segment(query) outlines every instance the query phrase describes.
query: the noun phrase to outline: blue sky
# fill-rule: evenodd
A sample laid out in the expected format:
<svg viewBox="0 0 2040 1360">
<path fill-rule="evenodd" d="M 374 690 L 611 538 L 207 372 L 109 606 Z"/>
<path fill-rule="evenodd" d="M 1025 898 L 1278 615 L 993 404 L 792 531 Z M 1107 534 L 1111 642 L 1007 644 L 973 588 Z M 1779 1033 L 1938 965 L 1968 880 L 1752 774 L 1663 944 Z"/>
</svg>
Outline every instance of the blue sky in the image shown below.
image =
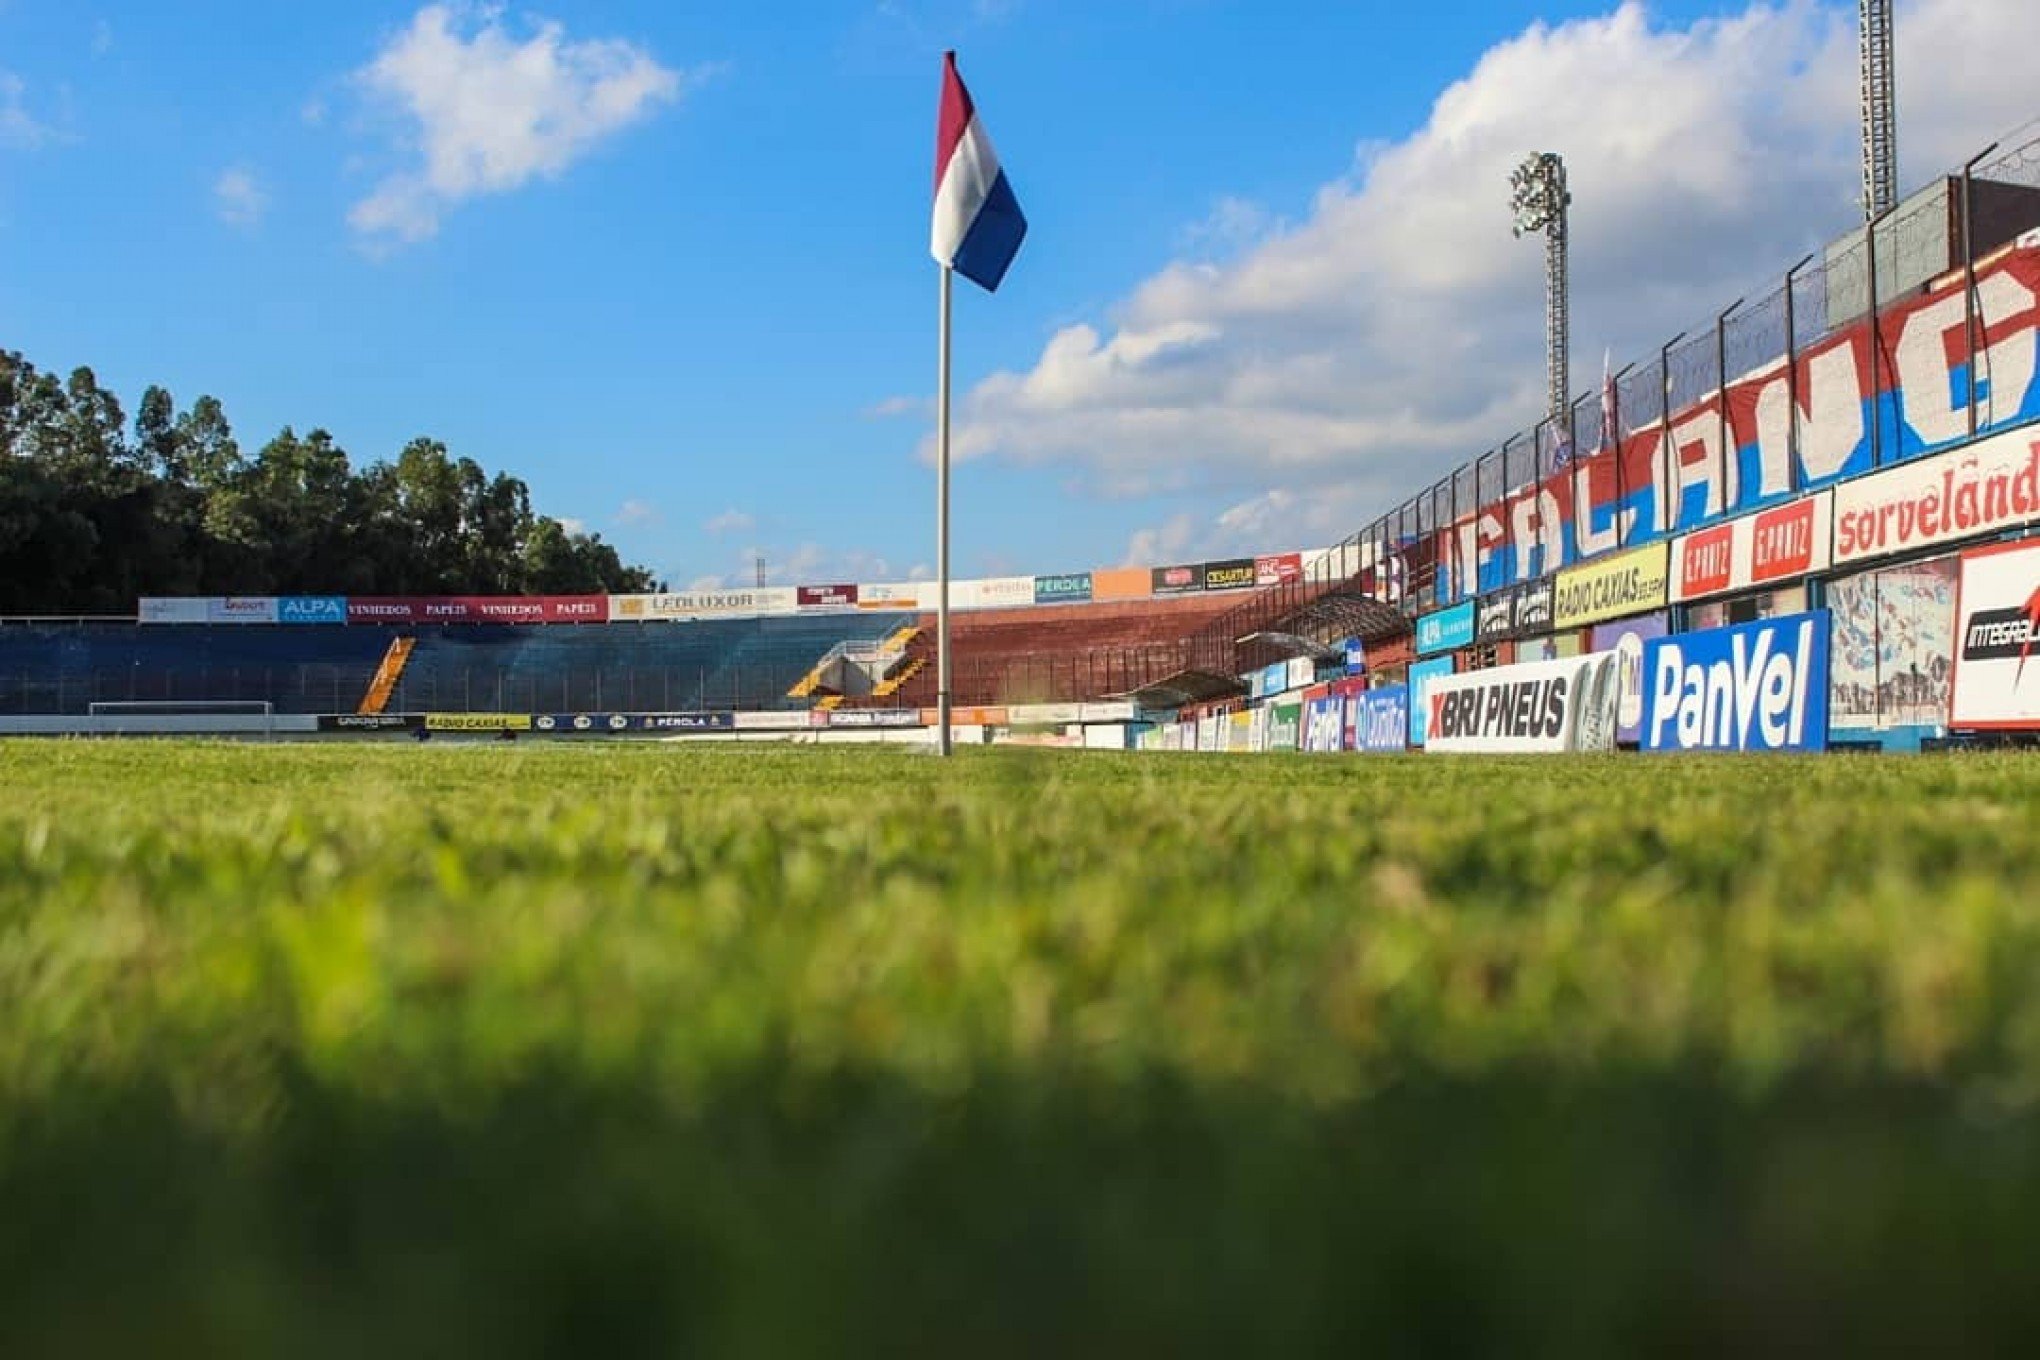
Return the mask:
<svg viewBox="0 0 2040 1360">
<path fill-rule="evenodd" d="M 1854 4 L 1305 4 L 1263 0 L 891 0 L 673 5 L 634 0 L 517 5 L 189 3 L 0 0 L 0 343 L 51 369 L 89 362 L 131 409 L 146 383 L 219 396 L 249 450 L 284 424 L 327 427 L 360 462 L 391 456 L 416 433 L 527 479 L 541 508 L 597 531 L 677 584 L 748 576 L 756 552 L 774 579 L 900 579 L 932 561 L 933 474 L 926 461 L 936 280 L 925 246 L 939 53 L 953 45 L 1033 227 L 998 296 L 958 291 L 958 574 L 1063 569 L 1325 543 L 1534 418 L 1542 389 L 1538 249 L 1507 237 L 1506 166 L 1542 145 L 1568 155 L 1576 199 L 1575 387 L 1589 386 L 1603 351 L 1653 345 L 1849 224 L 1854 187 Z M 1998 72 L 1975 54 L 2035 50 L 2040 7 L 1966 0 L 1900 4 L 1902 148 L 1908 181 L 1948 164 L 2040 110 L 2015 62 Z"/>
</svg>

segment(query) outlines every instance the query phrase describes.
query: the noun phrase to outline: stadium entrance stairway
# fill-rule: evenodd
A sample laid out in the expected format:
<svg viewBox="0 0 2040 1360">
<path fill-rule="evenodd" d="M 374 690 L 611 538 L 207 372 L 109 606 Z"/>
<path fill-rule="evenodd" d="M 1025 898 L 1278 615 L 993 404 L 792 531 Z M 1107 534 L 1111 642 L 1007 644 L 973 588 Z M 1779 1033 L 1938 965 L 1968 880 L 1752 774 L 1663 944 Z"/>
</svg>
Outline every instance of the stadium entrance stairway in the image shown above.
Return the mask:
<svg viewBox="0 0 2040 1360">
<path fill-rule="evenodd" d="M 786 694 L 791 700 L 823 696 L 816 706 L 830 710 L 846 699 L 891 696 L 925 661 L 909 652 L 924 630 L 919 623 L 908 622 L 877 641 L 844 640 L 829 649 Z"/>
<path fill-rule="evenodd" d="M 408 636 L 400 636 L 392 640 L 357 709 L 359 715 L 376 715 L 384 712 L 416 645 L 415 638 Z"/>
</svg>

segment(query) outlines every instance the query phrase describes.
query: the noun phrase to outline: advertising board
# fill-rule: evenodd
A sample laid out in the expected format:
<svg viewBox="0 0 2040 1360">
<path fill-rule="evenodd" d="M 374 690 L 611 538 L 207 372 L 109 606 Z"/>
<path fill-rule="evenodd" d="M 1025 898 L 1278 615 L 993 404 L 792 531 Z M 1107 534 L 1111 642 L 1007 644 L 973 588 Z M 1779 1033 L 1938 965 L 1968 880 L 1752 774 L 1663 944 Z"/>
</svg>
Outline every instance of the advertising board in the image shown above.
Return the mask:
<svg viewBox="0 0 2040 1360">
<path fill-rule="evenodd" d="M 918 709 L 899 710 L 834 710 L 829 713 L 828 724 L 831 728 L 915 728 L 922 726 L 921 714 Z"/>
<path fill-rule="evenodd" d="M 617 621 L 683 619 L 707 617 L 735 617 L 790 613 L 794 611 L 797 591 L 792 587 L 760 587 L 747 589 L 615 595 L 609 596 L 609 617 Z"/>
<path fill-rule="evenodd" d="M 424 726 L 424 717 L 413 714 L 330 714 L 317 716 L 317 729 L 323 732 L 361 731 L 365 732 L 411 730 Z"/>
<path fill-rule="evenodd" d="M 278 603 L 276 597 L 222 597 L 206 600 L 206 622 L 234 624 L 273 624 L 278 622 Z"/>
<path fill-rule="evenodd" d="M 345 607 L 349 624 L 458 624 L 499 623 L 519 624 L 607 622 L 610 597 L 603 595 L 514 597 L 472 596 L 402 597 L 347 597 Z"/>
<path fill-rule="evenodd" d="M 1297 689 L 1306 688 L 1316 682 L 1316 660 L 1309 656 L 1291 657 L 1286 664 L 1285 689 Z"/>
<path fill-rule="evenodd" d="M 1646 702 L 1641 744 L 1646 751 L 1807 751 L 1824 749 L 1827 743 L 1830 619 L 1824 610 L 1699 633 L 1680 634 L 1647 642 L 1644 659 Z"/>
<path fill-rule="evenodd" d="M 1684 536 L 1673 543 L 1670 597 L 1675 603 L 1759 588 L 1828 569 L 1831 555 L 1832 494 L 1826 491 L 1761 511 Z"/>
<path fill-rule="evenodd" d="M 424 716 L 424 726 L 431 731 L 501 732 L 505 731 L 520 732 L 529 731 L 533 724 L 532 714 L 466 712 L 462 713 L 429 713 Z"/>
<path fill-rule="evenodd" d="M 1225 590 L 1253 587 L 1257 582 L 1256 559 L 1244 558 L 1205 563 L 1203 567 L 1203 588 L 1210 591 Z"/>
<path fill-rule="evenodd" d="M 1644 704 L 1643 655 L 1647 642 L 1668 634 L 1668 616 L 1662 611 L 1635 618 L 1594 626 L 1591 637 L 1591 651 L 1611 653 L 1616 657 L 1618 690 L 1616 735 L 1618 742 L 1634 743 L 1640 740 Z"/>
<path fill-rule="evenodd" d="M 802 585 L 796 587 L 796 606 L 801 609 L 842 608 L 855 608 L 859 601 L 858 586 L 852 582 L 821 585 Z"/>
<path fill-rule="evenodd" d="M 1456 650 L 1471 644 L 1475 637 L 1476 605 L 1471 599 L 1449 608 L 1419 617 L 1416 624 L 1416 650 L 1420 656 Z"/>
<path fill-rule="evenodd" d="M 1200 564 L 1183 564 L 1153 568 L 1151 578 L 1151 593 L 1155 595 L 1169 595 L 1200 591 L 1204 588 L 1204 566 Z"/>
<path fill-rule="evenodd" d="M 1011 576 L 951 582 L 951 602 L 953 607 L 961 609 L 977 609 L 1027 607 L 1034 603 L 1034 578 L 1030 576 Z"/>
<path fill-rule="evenodd" d="M 280 623 L 296 625 L 338 625 L 347 623 L 346 600 L 339 596 L 286 596 L 277 600 L 277 618 Z"/>
<path fill-rule="evenodd" d="M 1286 700 L 1269 705 L 1266 710 L 1266 726 L 1260 749 L 1272 751 L 1296 751 L 1299 747 L 1302 725 L 1302 704 L 1300 700 Z"/>
<path fill-rule="evenodd" d="M 1517 629 L 1515 608 L 1518 596 L 1517 587 L 1511 588 L 1482 597 L 1476 603 L 1475 641 L 1484 644 L 1512 637 Z"/>
<path fill-rule="evenodd" d="M 1344 672 L 1350 676 L 1363 674 L 1367 667 L 1367 652 L 1365 642 L 1357 636 L 1345 639 L 1339 644 Z"/>
<path fill-rule="evenodd" d="M 1668 599 L 1667 546 L 1661 542 L 1560 572 L 1553 589 L 1553 625 L 1561 630 L 1663 607 Z"/>
<path fill-rule="evenodd" d="M 1455 673 L 1451 657 L 1441 657 L 1412 664 L 1408 669 L 1407 704 L 1409 716 L 1409 746 L 1423 748 L 1427 745 L 1428 701 L 1430 685 Z"/>
<path fill-rule="evenodd" d="M 1124 568 L 1100 569 L 1092 571 L 1093 598 L 1102 601 L 1147 598 L 1152 594 L 1152 576 L 1149 568 Z"/>
<path fill-rule="evenodd" d="M 1093 578 L 1089 572 L 1054 575 L 1038 575 L 1033 578 L 1033 601 L 1038 604 L 1089 602 L 1093 597 Z"/>
<path fill-rule="evenodd" d="M 541 733 L 559 735 L 611 735 L 629 730 L 632 723 L 628 715 L 613 713 L 538 714 L 533 721 L 533 729 Z"/>
<path fill-rule="evenodd" d="M 931 582 L 890 582 L 886 583 L 858 583 L 858 608 L 868 610 L 912 610 L 920 608 L 924 596 L 928 601 L 928 607 L 933 608 L 937 586 Z"/>
<path fill-rule="evenodd" d="M 1833 563 L 1843 565 L 1979 536 L 2040 519 L 2040 436 L 2030 429 L 2012 431 L 1838 485 L 1834 491 Z"/>
<path fill-rule="evenodd" d="M 1315 753 L 1336 753 L 1343 748 L 1343 736 L 1345 700 L 1337 694 L 1327 694 L 1308 701 L 1305 707 L 1305 724 L 1301 749 Z"/>
<path fill-rule="evenodd" d="M 1846 729 L 1945 728 L 1949 720 L 1956 651 L 1956 592 L 1960 561 L 1955 555 L 1867 569 L 1828 581 L 1824 599 L 1830 616 L 1829 720 L 1831 735 Z M 1796 609 L 1776 612 L 1804 612 L 1804 602 Z"/>
<path fill-rule="evenodd" d="M 1436 679 L 1426 695 L 1426 750 L 1438 753 L 1545 753 L 1613 750 L 1615 738 L 1617 703 L 1617 667 L 1613 654 L 1599 653 L 1579 657 L 1490 668 Z"/>
<path fill-rule="evenodd" d="M 2004 730 L 2040 728 L 2040 637 L 2040 541 L 2025 541 L 1975 549 L 1962 554 L 1957 605 L 1957 641 L 1949 725 L 1959 729 Z"/>
<path fill-rule="evenodd" d="M 1254 560 L 1254 584 L 1258 586 L 1274 585 L 1300 579 L 1303 571 L 1301 552 L 1258 556 Z"/>
<path fill-rule="evenodd" d="M 655 713 L 634 715 L 634 725 L 637 730 L 667 732 L 706 731 L 733 730 L 736 726 L 734 714 L 730 712 L 703 711 Z"/>
<path fill-rule="evenodd" d="M 202 624 L 209 621 L 211 601 L 205 598 L 144 597 L 138 601 L 137 621 L 144 624 Z"/>
<path fill-rule="evenodd" d="M 1355 749 L 1370 753 L 1402 752 L 1408 748 L 1410 733 L 1410 688 L 1404 684 L 1366 691 L 1359 701 L 1360 715 L 1356 733 Z"/>
</svg>

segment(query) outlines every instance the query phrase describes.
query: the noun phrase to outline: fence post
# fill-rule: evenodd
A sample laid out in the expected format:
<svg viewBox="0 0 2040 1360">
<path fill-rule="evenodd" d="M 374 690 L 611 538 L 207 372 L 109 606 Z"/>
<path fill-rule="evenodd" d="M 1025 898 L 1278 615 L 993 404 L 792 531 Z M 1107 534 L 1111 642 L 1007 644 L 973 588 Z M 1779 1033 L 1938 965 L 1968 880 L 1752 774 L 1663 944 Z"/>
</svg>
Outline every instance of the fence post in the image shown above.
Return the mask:
<svg viewBox="0 0 2040 1360">
<path fill-rule="evenodd" d="M 1962 245 L 1965 281 L 1965 326 L 1967 342 L 1967 435 L 1973 441 L 1978 431 L 1979 386 L 1977 376 L 1977 366 L 1980 350 L 1977 332 L 1977 302 L 1973 216 L 1973 172 L 1978 163 L 1996 149 L 1997 143 L 1993 142 L 1966 162 L 1962 170 Z"/>
<path fill-rule="evenodd" d="M 1669 368 L 1669 351 L 1685 338 L 1686 332 L 1682 330 L 1660 348 L 1660 381 L 1661 409 L 1654 495 L 1657 526 L 1661 532 L 1669 533 L 1678 525 L 1683 506 L 1674 504 L 1676 489 L 1672 486 L 1671 465 L 1672 452 L 1671 435 L 1672 392 Z"/>
<path fill-rule="evenodd" d="M 1800 259 L 1786 274 L 1785 307 L 1787 394 L 1788 398 L 1787 491 L 1789 495 L 1801 489 L 1800 427 L 1796 321 L 1796 276 L 1815 256 L 1811 252 Z"/>
<path fill-rule="evenodd" d="M 1718 448 L 1720 483 L 1723 513 L 1732 513 L 1740 500 L 1739 460 L 1733 446 L 1729 412 L 1725 341 L 1725 328 L 1727 319 L 1744 304 L 1745 298 L 1740 297 L 1717 315 L 1716 329 Z M 1731 484 L 1738 494 L 1730 496 Z"/>
</svg>

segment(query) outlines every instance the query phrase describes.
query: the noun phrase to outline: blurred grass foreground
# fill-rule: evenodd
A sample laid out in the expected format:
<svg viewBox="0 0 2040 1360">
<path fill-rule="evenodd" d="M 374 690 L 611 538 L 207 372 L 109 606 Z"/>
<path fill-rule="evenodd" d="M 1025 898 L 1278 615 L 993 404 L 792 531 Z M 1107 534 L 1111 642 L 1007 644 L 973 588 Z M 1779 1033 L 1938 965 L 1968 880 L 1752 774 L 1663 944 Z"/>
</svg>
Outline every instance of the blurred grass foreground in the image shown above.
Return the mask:
<svg viewBox="0 0 2040 1360">
<path fill-rule="evenodd" d="M 1505 760 L 1168 757 L 971 750 L 950 765 L 885 751 L 542 746 L 296 747 L 0 742 L 0 1356 L 1041 1355 L 2035 1353 L 2040 1300 L 2040 762 L 2015 758 Z"/>
</svg>

